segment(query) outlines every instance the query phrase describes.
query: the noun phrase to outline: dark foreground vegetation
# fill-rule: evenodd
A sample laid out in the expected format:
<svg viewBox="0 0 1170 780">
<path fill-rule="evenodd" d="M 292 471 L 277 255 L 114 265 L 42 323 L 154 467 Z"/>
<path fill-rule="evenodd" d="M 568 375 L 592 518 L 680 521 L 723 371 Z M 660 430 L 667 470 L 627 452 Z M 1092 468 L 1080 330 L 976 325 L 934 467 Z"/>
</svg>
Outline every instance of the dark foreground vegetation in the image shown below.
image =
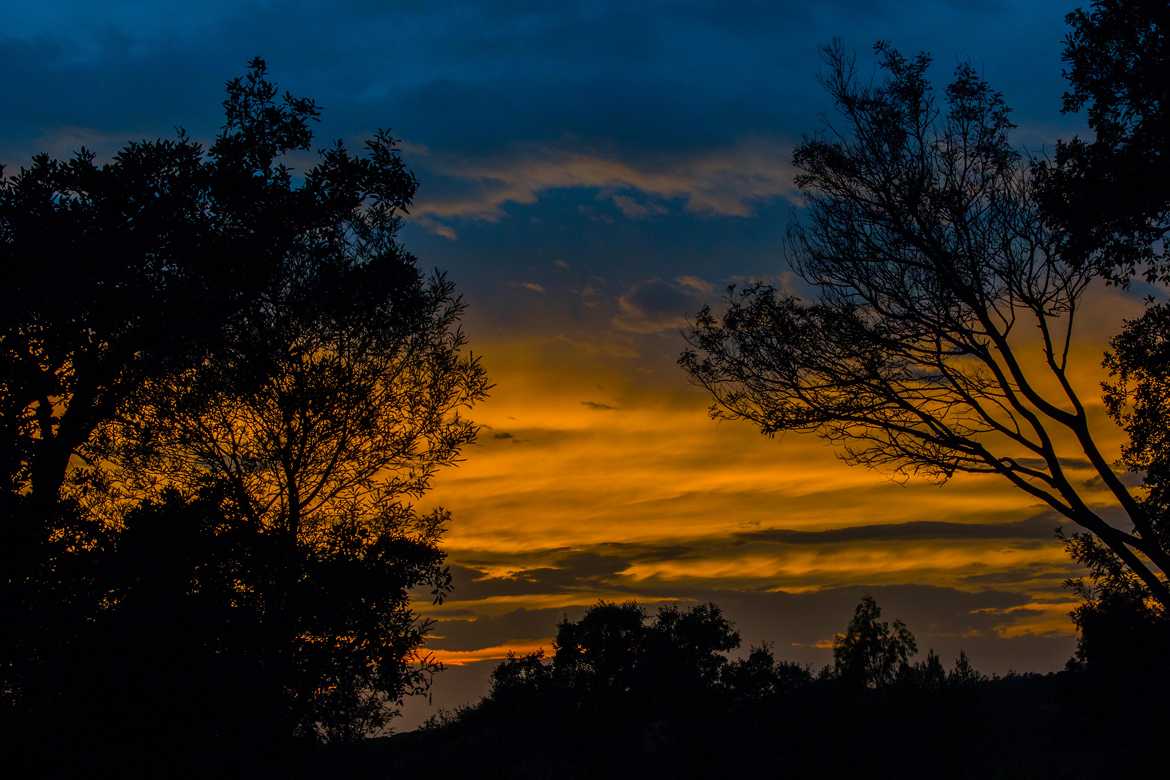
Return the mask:
<svg viewBox="0 0 1170 780">
<path fill-rule="evenodd" d="M 259 59 L 227 86 L 222 130 L 208 149 L 184 136 L 128 144 L 107 162 L 82 149 L 71 161 L 39 156 L 14 175 L 0 176 L 0 400 L 0 724 L 4 762 L 19 777 L 236 776 L 296 767 L 303 750 L 318 743 L 355 741 L 390 722 L 404 696 L 425 690 L 437 666 L 421 648 L 427 625 L 412 609 L 411 598 L 442 598 L 451 585 L 439 544 L 448 515 L 413 507 L 437 470 L 455 461 L 478 429 L 461 413 L 485 395 L 488 381 L 458 328 L 463 304 L 446 277 L 423 273 L 396 237 L 417 185 L 388 133 L 378 133 L 357 153 L 339 144 L 320 150 L 310 168 L 293 172 L 287 155 L 311 150 L 314 102 L 279 92 Z"/>
<path fill-rule="evenodd" d="M 724 652 L 739 645 L 739 637 L 713 604 L 685 610 L 664 607 L 651 621 L 637 605 L 600 604 L 575 623 L 561 623 L 552 658 L 533 655 L 509 659 L 494 671 L 491 692 L 479 705 L 436 718 L 419 731 L 372 742 L 343 759 L 358 776 L 378 777 L 419 772 L 452 777 L 518 778 L 659 777 L 837 777 L 1090 778 L 1131 775 L 1160 759 L 1166 723 L 1164 702 L 1170 690 L 1162 665 L 1170 652 L 1170 625 L 1133 620 L 1133 615 L 1098 607 L 1079 613 L 1083 632 L 1078 653 L 1063 673 L 987 677 L 973 668 L 963 654 L 947 669 L 933 652 L 914 662 L 915 640 L 905 625 L 881 621 L 878 605 L 866 598 L 834 645 L 834 663 L 818 671 L 776 659 L 767 647 L 755 647 L 744 657 L 729 661 Z"/>
<path fill-rule="evenodd" d="M 487 379 L 459 329 L 463 303 L 443 274 L 425 275 L 397 235 L 417 188 L 389 133 L 376 133 L 360 153 L 330 145 L 301 172 L 286 161 L 311 151 L 314 101 L 277 92 L 261 59 L 227 86 L 224 127 L 207 149 L 185 136 L 129 144 L 107 162 L 84 150 L 65 162 L 42 155 L 0 181 L 0 767 L 13 777 L 261 777 L 265 776 L 688 777 L 758 776 L 1123 777 L 1145 768 L 1164 775 L 1170 650 L 1170 275 L 1170 8 L 1164 0 L 1098 0 L 1069 16 L 1067 111 L 1086 109 L 1093 138 L 1061 142 L 1050 160 L 1013 149 L 1009 107 L 972 67 L 961 66 L 939 102 L 926 75 L 930 61 L 878 44 L 882 75 L 867 83 L 840 47 L 829 47 L 827 84 L 843 121 L 799 146 L 794 157 L 805 206 L 789 245 L 791 263 L 814 293 L 805 301 L 756 284 L 697 316 L 681 364 L 713 397 L 715 414 L 751 421 L 764 433 L 814 431 L 839 445 L 850 461 L 944 481 L 961 472 L 996 474 L 1080 527 L 1064 541 L 1086 575 L 1074 583 L 1081 648 L 1064 673 L 987 679 L 959 658 L 949 668 L 865 600 L 822 671 L 778 661 L 766 647 L 735 657 L 740 638 L 714 605 L 644 614 L 639 606 L 604 604 L 559 629 L 553 656 L 512 658 L 498 668 L 486 700 L 416 732 L 378 740 L 406 696 L 424 692 L 437 666 L 423 648 L 428 626 L 412 609 L 412 597 L 440 600 L 452 589 L 441 542 L 448 514 L 415 509 L 436 471 L 455 462 L 478 431 L 465 412 L 487 394 Z M 1115 337 L 1106 358 L 1105 413 L 1127 438 L 1118 464 L 1095 443 L 1087 405 L 1069 381 L 1071 323 L 1088 287 L 1147 284 L 1146 308 Z M 1110 492 L 1112 507 L 1091 504 L 1058 442 Z M 1041 343 L 1036 367 L 1022 363 L 1012 334 L 1026 328 Z"/>
</svg>

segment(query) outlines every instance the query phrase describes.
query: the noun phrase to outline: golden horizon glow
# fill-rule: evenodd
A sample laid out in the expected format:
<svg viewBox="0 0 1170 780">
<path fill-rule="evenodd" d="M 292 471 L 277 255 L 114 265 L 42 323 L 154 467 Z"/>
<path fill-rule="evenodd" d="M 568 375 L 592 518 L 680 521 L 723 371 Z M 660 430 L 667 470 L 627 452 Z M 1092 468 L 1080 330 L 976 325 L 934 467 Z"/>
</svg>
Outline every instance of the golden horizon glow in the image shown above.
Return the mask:
<svg viewBox="0 0 1170 780">
<path fill-rule="evenodd" d="M 738 593 L 801 597 L 843 587 L 928 587 L 983 598 L 1001 592 L 1014 595 L 1009 606 L 971 607 L 965 615 L 983 628 L 910 627 L 931 636 L 1015 638 L 1070 636 L 1072 600 L 1062 581 L 1077 572 L 1050 531 L 1061 522 L 1047 508 L 995 475 L 959 475 L 945 485 L 894 478 L 890 473 L 847 466 L 830 446 L 812 435 L 785 434 L 768 440 L 747 423 L 711 421 L 706 411 L 709 401 L 672 362 L 683 345 L 675 333 L 632 334 L 593 324 L 597 336 L 591 340 L 568 324 L 543 336 L 521 333 L 476 343 L 496 389 L 473 414 L 484 430 L 459 467 L 439 475 L 426 503 L 450 509 L 454 518 L 444 544 L 453 565 L 472 573 L 444 605 L 423 610 L 428 617 L 451 621 L 507 620 L 547 613 L 547 633 L 557 611 L 580 610 L 601 599 L 653 604 L 727 598 Z M 1115 288 L 1095 287 L 1086 294 L 1074 340 L 1069 374 L 1090 415 L 1099 446 L 1116 458 L 1123 435 L 1106 419 L 1100 397 L 1101 355 L 1124 318 L 1138 314 L 1141 304 Z M 519 634 L 479 647 L 469 635 L 436 641 L 444 658 L 462 666 L 548 645 L 546 632 L 539 637 Z M 1067 435 L 1056 440 L 1087 501 L 1107 510 L 1113 501 Z M 831 643 L 830 630 L 789 645 L 825 651 Z M 1021 331 L 1016 339 L 1035 367 L 1037 335 Z M 964 528 L 992 524 L 1006 536 L 963 534 Z M 937 538 L 908 524 L 945 523 Z M 1014 523 L 1033 522 L 1037 533 L 1016 533 Z M 1050 392 L 1056 385 L 1037 374 L 1037 385 Z M 744 635 L 745 645 L 762 637 Z"/>
</svg>

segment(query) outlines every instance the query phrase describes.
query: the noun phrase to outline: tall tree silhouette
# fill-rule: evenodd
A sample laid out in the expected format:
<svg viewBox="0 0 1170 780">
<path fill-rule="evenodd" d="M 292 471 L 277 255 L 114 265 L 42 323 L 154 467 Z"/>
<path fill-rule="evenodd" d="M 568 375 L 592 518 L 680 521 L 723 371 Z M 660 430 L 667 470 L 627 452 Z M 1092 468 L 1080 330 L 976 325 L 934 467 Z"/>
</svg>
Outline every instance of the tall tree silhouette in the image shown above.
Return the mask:
<svg viewBox="0 0 1170 780">
<path fill-rule="evenodd" d="M 438 544 L 447 514 L 413 510 L 437 469 L 455 462 L 477 430 L 460 412 L 485 396 L 488 381 L 458 327 L 464 306 L 446 277 L 423 275 L 396 235 L 417 187 L 388 132 L 378 132 L 358 155 L 339 143 L 323 150 L 308 170 L 293 172 L 286 155 L 311 148 L 314 102 L 278 92 L 258 58 L 243 77 L 228 82 L 224 127 L 207 151 L 181 133 L 177 139 L 129 144 L 105 165 L 84 150 L 68 163 L 37 156 L 30 167 L 0 182 L 0 259 L 13 282 L 3 290 L 0 458 L 8 554 L 21 565 L 6 569 L 6 610 L 27 626 L 55 613 L 60 632 L 20 631 L 41 641 L 14 640 L 5 647 L 6 693 L 21 699 L 21 665 L 42 668 L 41 683 L 71 660 L 80 663 L 109 626 L 138 627 L 144 648 L 151 645 L 149 613 L 166 593 L 171 608 L 213 615 L 193 644 L 225 657 L 264 659 L 252 682 L 279 691 L 278 731 L 346 739 L 384 724 L 402 695 L 425 685 L 429 664 L 416 655 L 426 629 L 408 605 L 410 592 L 421 584 L 441 599 L 449 581 Z M 174 569 L 143 564 L 149 544 Z M 183 538 L 207 560 L 167 547 Z M 222 636 L 215 623 L 255 628 Z M 54 605 L 38 593 L 62 590 Z"/>
<path fill-rule="evenodd" d="M 275 88 L 264 79 L 265 65 L 257 60 L 246 78 L 229 83 L 225 127 L 208 151 L 182 133 L 175 139 L 130 143 L 103 165 L 85 148 L 68 162 L 37 155 L 30 166 L 0 181 L 0 257 L 6 276 L 0 304 L 3 353 L 3 488 L 47 506 L 56 500 L 74 457 L 93 459 L 87 448 L 95 426 L 109 418 L 144 381 L 195 365 L 221 346 L 226 329 L 258 305 L 257 296 L 293 248 L 353 206 L 343 201 L 351 188 L 327 167 L 321 167 L 322 186 L 297 188 L 281 159 L 288 152 L 308 149 L 317 109 L 311 100 L 288 96 L 277 102 Z M 385 159 L 380 172 L 400 205 L 413 191 L 413 181 Z M 335 200 L 332 183 L 343 185 Z"/>
<path fill-rule="evenodd" d="M 754 421 L 767 436 L 783 430 L 814 431 L 840 446 L 846 461 L 944 481 L 961 472 L 996 474 L 1084 528 L 1122 562 L 1163 605 L 1170 605 L 1170 550 L 1142 503 L 1112 468 L 1090 430 L 1089 416 L 1068 375 L 1073 328 L 1081 296 L 1098 269 L 1062 255 L 1063 235 L 1039 209 L 1032 172 L 1008 141 L 1012 124 L 1004 100 L 968 66 L 959 66 L 940 109 L 927 78 L 928 56 L 907 58 L 882 43 L 876 47 L 887 80 L 872 87 L 857 83 L 853 60 L 838 47 L 827 48 L 828 86 L 845 124 L 800 145 L 793 156 L 808 215 L 791 230 L 789 261 L 816 293 L 806 302 L 759 284 L 731 294 L 724 313 L 700 312 L 680 362 L 714 397 L 713 415 Z M 1065 465 L 1067 456 L 1087 460 L 1134 526 L 1132 531 L 1117 528 L 1087 503 Z M 1025 357 L 1024 330 L 1038 334 L 1040 360 Z"/>
<path fill-rule="evenodd" d="M 836 636 L 833 643 L 834 671 L 837 677 L 847 684 L 867 688 L 877 688 L 892 685 L 909 667 L 909 661 L 917 651 L 916 639 L 902 621 L 896 620 L 891 624 L 880 621 L 881 610 L 872 597 L 866 595 L 858 605 L 845 632 Z M 934 664 L 938 665 L 938 658 L 932 654 Z"/>
<path fill-rule="evenodd" d="M 1170 153 L 1165 140 L 1170 134 L 1170 84 L 1165 76 L 1170 63 L 1170 8 L 1163 2 L 1095 0 L 1090 6 L 1067 15 L 1071 29 L 1064 51 L 1069 87 L 1062 106 L 1066 112 L 1086 110 L 1092 137 L 1059 142 L 1054 160 L 1040 164 L 1041 199 L 1049 219 L 1061 228 L 1063 250 L 1078 262 L 1096 267 L 1114 283 L 1129 284 L 1137 276 L 1160 285 L 1170 279 L 1164 240 L 1170 225 Z M 1170 311 L 1165 302 L 1150 300 L 1143 315 L 1128 322 L 1111 344 L 1105 363 L 1111 374 L 1105 397 L 1108 414 L 1128 435 L 1122 463 L 1143 479 L 1141 503 L 1150 527 L 1165 547 L 1170 541 L 1170 450 L 1165 432 L 1170 421 L 1170 374 L 1166 373 Z M 1107 633 L 1092 626 L 1133 624 L 1120 633 L 1132 633 L 1144 626 L 1155 635 L 1165 633 L 1166 610 L 1149 600 L 1144 583 L 1134 577 L 1113 549 L 1084 534 L 1069 538 L 1068 550 L 1088 568 L 1089 578 L 1073 583 L 1085 601 L 1073 616 L 1082 630 L 1084 647 L 1103 647 Z M 1165 640 L 1149 636 L 1154 645 Z"/>
<path fill-rule="evenodd" d="M 1075 137 L 1058 143 L 1054 160 L 1042 167 L 1042 202 L 1061 228 L 1062 250 L 1072 258 L 1095 264 L 1119 282 L 1141 272 L 1152 280 L 1170 281 L 1165 245 L 1160 243 L 1170 228 L 1170 153 L 1165 142 L 1170 133 L 1170 6 L 1159 0 L 1094 0 L 1087 9 L 1078 9 L 1066 16 L 1070 27 L 1063 52 L 1069 88 L 1063 99 L 1064 112 L 1086 111 L 1092 138 Z"/>
</svg>

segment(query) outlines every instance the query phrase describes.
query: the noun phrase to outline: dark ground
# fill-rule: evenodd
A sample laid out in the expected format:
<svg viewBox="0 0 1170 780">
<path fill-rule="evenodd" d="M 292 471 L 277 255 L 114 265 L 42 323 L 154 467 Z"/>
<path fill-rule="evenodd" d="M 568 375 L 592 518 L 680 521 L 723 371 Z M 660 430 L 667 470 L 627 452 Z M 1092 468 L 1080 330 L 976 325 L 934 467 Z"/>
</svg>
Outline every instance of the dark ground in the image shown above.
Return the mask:
<svg viewBox="0 0 1170 780">
<path fill-rule="evenodd" d="M 318 758 L 327 774 L 368 778 L 410 777 L 542 778 L 663 777 L 678 778 L 781 777 L 1105 778 L 1143 775 L 1164 761 L 1160 739 L 1165 733 L 1165 711 L 1148 697 L 1130 696 L 1114 682 L 1092 681 L 1073 673 L 1008 677 L 986 682 L 968 690 L 847 692 L 819 683 L 775 701 L 728 706 L 712 701 L 653 716 L 637 707 L 617 707 L 609 711 L 563 710 L 531 702 L 521 708 L 484 705 L 444 724 L 323 753 Z"/>
</svg>

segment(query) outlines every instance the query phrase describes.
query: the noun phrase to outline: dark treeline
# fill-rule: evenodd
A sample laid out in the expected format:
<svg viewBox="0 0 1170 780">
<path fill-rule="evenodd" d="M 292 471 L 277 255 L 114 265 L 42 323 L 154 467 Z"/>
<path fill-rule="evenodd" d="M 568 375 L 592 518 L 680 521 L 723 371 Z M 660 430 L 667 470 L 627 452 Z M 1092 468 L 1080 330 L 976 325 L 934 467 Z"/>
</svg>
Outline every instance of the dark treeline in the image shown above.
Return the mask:
<svg viewBox="0 0 1170 780">
<path fill-rule="evenodd" d="M 493 671 L 490 693 L 477 705 L 437 716 L 419 731 L 372 743 L 346 756 L 346 769 L 375 778 L 386 772 L 510 778 L 595 777 L 853 776 L 880 777 L 1047 777 L 1088 778 L 1127 775 L 1159 755 L 1169 681 L 1161 667 L 1170 652 L 1170 631 L 1165 624 L 1146 625 L 1107 609 L 1083 610 L 1078 617 L 1082 634 L 1077 653 L 1063 673 L 983 676 L 963 653 L 948 666 L 931 650 L 917 660 L 916 638 L 901 621 L 883 622 L 878 604 L 866 597 L 847 626 L 834 640 L 832 664 L 818 670 L 776 658 L 769 646 L 754 647 L 736 659 L 727 654 L 740 646 L 740 637 L 715 605 L 662 608 L 651 618 L 638 604 L 598 604 L 577 621 L 560 623 L 551 659 L 538 654 L 509 658 Z"/>
</svg>

